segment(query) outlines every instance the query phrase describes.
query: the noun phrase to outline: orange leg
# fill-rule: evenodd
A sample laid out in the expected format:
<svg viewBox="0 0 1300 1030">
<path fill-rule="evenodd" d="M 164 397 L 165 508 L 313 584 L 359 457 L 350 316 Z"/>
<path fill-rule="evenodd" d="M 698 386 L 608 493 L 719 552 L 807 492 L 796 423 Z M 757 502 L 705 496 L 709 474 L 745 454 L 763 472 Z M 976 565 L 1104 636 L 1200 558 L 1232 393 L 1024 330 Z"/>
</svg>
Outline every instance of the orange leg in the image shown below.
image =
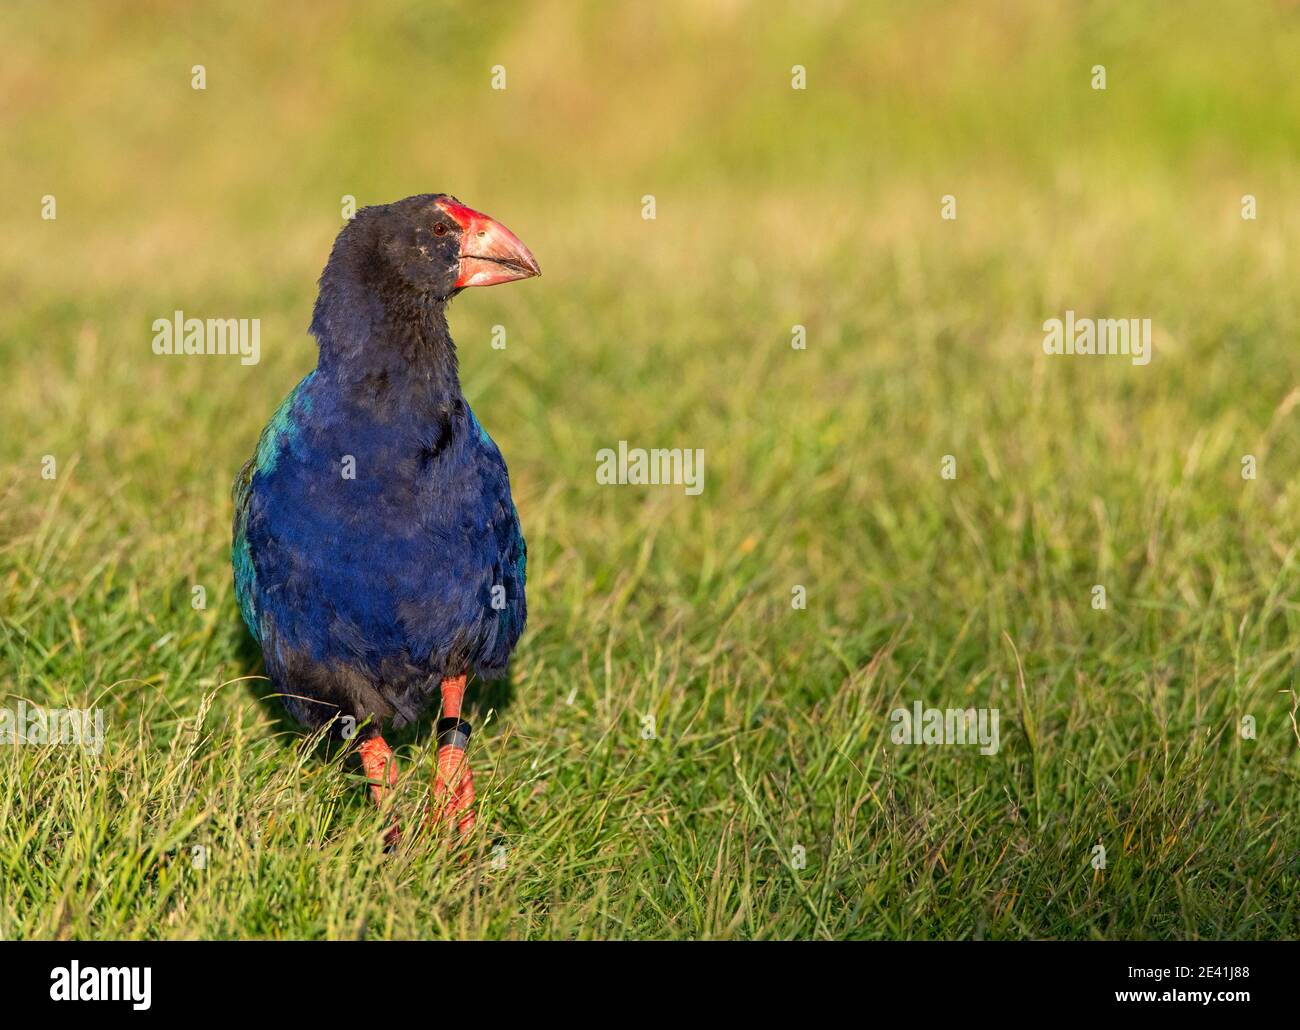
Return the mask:
<svg viewBox="0 0 1300 1030">
<path fill-rule="evenodd" d="M 467 675 L 443 679 L 441 686 L 443 706 L 442 717 L 438 725 L 437 772 L 434 789 L 435 802 L 442 817 L 456 821 L 461 834 L 467 834 L 475 825 L 473 775 L 465 755 L 470 729 L 469 724 L 460 718 Z"/>
<path fill-rule="evenodd" d="M 371 796 L 376 806 L 382 805 L 390 788 L 396 784 L 398 775 L 396 760 L 391 750 L 382 737 L 377 736 L 363 741 L 358 749 L 366 776 L 370 781 Z M 400 836 L 399 826 L 394 825 L 385 832 L 385 841 L 390 844 L 395 844 Z"/>
</svg>

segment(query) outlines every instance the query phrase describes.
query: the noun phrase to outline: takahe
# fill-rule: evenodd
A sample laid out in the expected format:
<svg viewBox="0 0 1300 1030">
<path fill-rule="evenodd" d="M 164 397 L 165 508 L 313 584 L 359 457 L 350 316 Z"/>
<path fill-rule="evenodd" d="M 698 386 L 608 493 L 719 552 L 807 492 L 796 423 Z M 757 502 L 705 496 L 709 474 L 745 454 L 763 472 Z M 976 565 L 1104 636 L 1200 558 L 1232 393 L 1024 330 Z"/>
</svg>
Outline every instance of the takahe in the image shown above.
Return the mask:
<svg viewBox="0 0 1300 1030">
<path fill-rule="evenodd" d="M 397 777 L 393 755 L 380 733 L 385 722 L 400 726 L 420 717 L 441 690 L 435 797 L 441 812 L 466 833 L 474 823 L 474 782 L 465 753 L 471 727 L 460 714 L 468 674 L 500 678 L 525 625 L 526 548 L 501 452 L 474 415 L 460 388 L 456 352 L 445 317 L 448 303 L 460 290 L 537 276 L 540 268 L 525 245 L 500 223 L 441 193 L 360 209 L 339 234 L 321 277 L 310 330 L 319 345 L 318 363 L 278 408 L 234 484 L 233 568 L 237 598 L 245 622 L 262 647 L 268 676 L 292 717 L 309 728 L 331 723 L 356 744 L 377 804 Z"/>
</svg>

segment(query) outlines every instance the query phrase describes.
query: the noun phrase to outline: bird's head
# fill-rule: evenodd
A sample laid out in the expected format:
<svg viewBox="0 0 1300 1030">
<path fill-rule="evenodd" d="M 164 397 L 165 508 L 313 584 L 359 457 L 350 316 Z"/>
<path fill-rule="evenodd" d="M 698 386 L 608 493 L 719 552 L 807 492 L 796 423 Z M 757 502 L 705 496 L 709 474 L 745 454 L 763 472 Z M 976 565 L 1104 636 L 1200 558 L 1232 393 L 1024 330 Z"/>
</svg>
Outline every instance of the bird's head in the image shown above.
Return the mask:
<svg viewBox="0 0 1300 1030">
<path fill-rule="evenodd" d="M 454 197 L 444 194 L 417 195 L 391 204 L 359 210 L 350 229 L 363 233 L 387 275 L 418 291 L 430 293 L 442 300 L 450 297 L 462 288 L 493 285 L 540 275 L 540 268 L 528 248 L 499 221 L 463 205 Z"/>
</svg>

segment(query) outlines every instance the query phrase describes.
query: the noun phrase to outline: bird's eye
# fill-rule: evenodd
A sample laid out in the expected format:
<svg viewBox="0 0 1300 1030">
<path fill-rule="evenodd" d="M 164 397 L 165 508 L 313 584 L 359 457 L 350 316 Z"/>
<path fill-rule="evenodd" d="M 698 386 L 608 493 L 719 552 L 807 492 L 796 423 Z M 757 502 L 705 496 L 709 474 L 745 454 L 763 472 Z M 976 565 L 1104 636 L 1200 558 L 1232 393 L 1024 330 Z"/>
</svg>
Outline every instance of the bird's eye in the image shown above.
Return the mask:
<svg viewBox="0 0 1300 1030">
<path fill-rule="evenodd" d="M 445 235 L 447 231 L 446 225 L 439 223 L 434 226 L 433 231 L 435 235 L 440 237 Z"/>
</svg>

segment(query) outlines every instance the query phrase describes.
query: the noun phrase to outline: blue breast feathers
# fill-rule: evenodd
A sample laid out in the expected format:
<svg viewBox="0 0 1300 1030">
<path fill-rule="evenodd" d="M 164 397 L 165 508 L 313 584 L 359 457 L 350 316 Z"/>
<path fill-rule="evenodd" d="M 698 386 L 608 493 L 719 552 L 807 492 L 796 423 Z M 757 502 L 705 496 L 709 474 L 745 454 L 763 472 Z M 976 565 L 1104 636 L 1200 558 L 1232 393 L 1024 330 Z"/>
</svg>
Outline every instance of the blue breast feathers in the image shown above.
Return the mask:
<svg viewBox="0 0 1300 1030">
<path fill-rule="evenodd" d="M 320 371 L 305 378 L 281 406 L 261 437 L 257 453 L 236 478 L 233 562 L 238 603 L 252 633 L 263 643 L 269 672 L 292 661 L 349 666 L 375 679 L 396 668 L 416 670 L 426 678 L 472 672 L 488 678 L 502 675 L 526 622 L 526 549 L 501 452 L 462 401 L 433 420 L 408 411 L 357 410 Z"/>
</svg>

